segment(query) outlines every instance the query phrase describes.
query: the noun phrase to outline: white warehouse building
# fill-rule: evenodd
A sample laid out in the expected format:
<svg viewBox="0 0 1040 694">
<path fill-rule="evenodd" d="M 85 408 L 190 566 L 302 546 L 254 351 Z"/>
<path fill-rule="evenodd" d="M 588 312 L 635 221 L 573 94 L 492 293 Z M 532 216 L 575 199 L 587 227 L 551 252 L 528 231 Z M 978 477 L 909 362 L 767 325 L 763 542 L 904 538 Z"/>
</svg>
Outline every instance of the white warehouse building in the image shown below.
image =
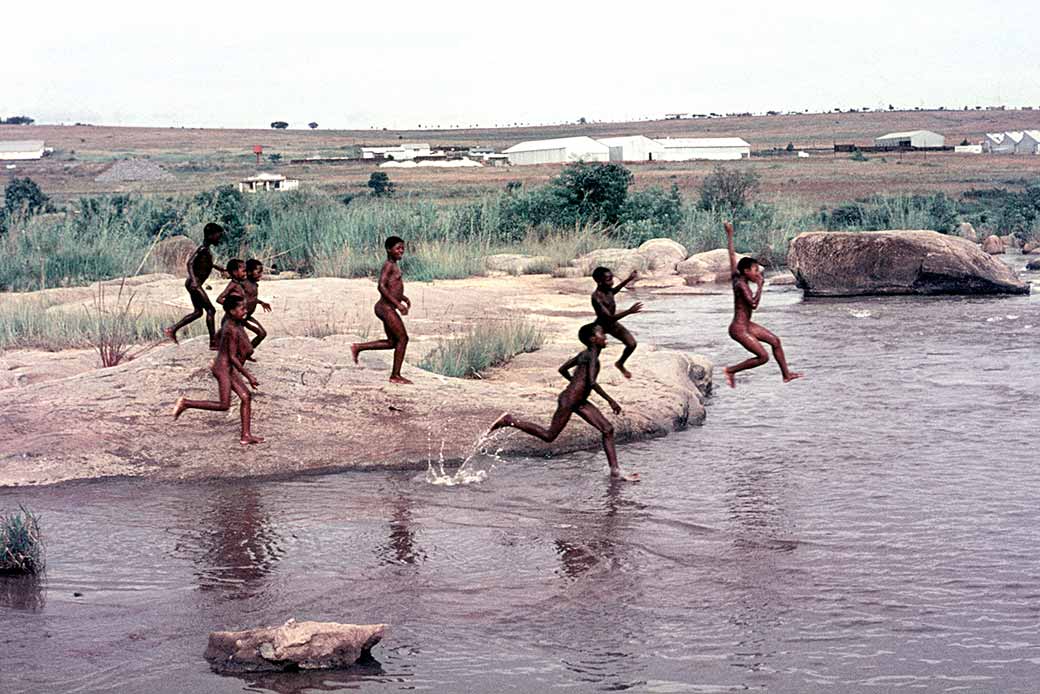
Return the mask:
<svg viewBox="0 0 1040 694">
<path fill-rule="evenodd" d="M 728 137 L 726 138 L 672 138 L 658 139 L 657 143 L 663 147 L 664 151 L 661 157 L 663 161 L 716 160 L 736 160 L 751 157 L 751 145 L 740 137 Z"/>
<path fill-rule="evenodd" d="M 594 162 L 610 162 L 610 147 L 589 137 L 581 136 L 568 138 L 521 142 L 503 151 L 508 157 L 511 164 L 520 165 L 573 162 L 577 161 Z"/>
<path fill-rule="evenodd" d="M 41 140 L 24 140 L 20 141 L 0 141 L 0 160 L 32 160 L 41 159 L 45 153 L 45 142 Z"/>
<path fill-rule="evenodd" d="M 662 161 L 665 150 L 660 143 L 650 138 L 640 135 L 631 136 L 604 138 L 599 138 L 597 141 L 609 147 L 609 161 L 613 162 L 636 161 Z"/>
<path fill-rule="evenodd" d="M 1015 145 L 1014 154 L 1022 154 L 1035 155 L 1040 153 L 1040 130 L 1026 130 L 1021 133 L 1021 140 Z"/>
<path fill-rule="evenodd" d="M 891 133 L 875 138 L 875 147 L 898 147 L 927 148 L 944 147 L 945 139 L 943 135 L 927 130 L 909 131 Z"/>
</svg>

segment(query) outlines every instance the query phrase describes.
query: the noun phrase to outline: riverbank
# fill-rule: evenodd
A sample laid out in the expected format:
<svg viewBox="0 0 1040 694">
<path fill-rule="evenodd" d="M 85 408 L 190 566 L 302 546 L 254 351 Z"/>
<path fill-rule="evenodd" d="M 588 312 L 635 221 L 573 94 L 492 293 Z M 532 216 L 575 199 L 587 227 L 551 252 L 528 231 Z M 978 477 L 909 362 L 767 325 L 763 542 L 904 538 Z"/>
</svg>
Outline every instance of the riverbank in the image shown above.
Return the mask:
<svg viewBox="0 0 1040 694">
<path fill-rule="evenodd" d="M 169 414 L 177 396 L 214 397 L 217 390 L 208 368 L 212 356 L 203 338 L 160 344 L 133 361 L 109 369 L 87 369 L 89 352 L 45 353 L 24 350 L 4 356 L 10 377 L 0 403 L 0 486 L 48 484 L 70 480 L 119 476 L 140 476 L 173 479 L 264 476 L 358 468 L 425 467 L 431 456 L 460 461 L 470 454 L 481 433 L 504 409 L 547 421 L 561 384 L 555 369 L 578 350 L 576 330 L 592 316 L 587 302 L 592 280 L 525 276 L 414 283 L 406 287 L 415 308 L 406 321 L 412 337 L 404 375 L 416 382 L 411 388 L 387 384 L 390 352 L 368 352 L 357 366 L 350 360 L 349 343 L 382 335 L 379 323 L 370 312 L 376 290 L 371 280 L 315 279 L 264 282 L 260 294 L 275 310 L 261 317 L 271 337 L 259 349 L 254 372 L 262 385 L 254 401 L 254 431 L 268 440 L 263 446 L 239 446 L 237 404 L 227 413 L 188 412 L 176 423 Z M 652 347 L 640 333 L 637 316 L 630 327 L 643 341 L 631 364 L 635 377 L 628 382 L 610 366 L 621 348 L 612 341 L 604 355 L 601 383 L 626 409 L 619 417 L 612 417 L 620 442 L 655 436 L 704 420 L 703 398 L 711 389 L 711 363 L 702 357 Z M 424 353 L 478 321 L 505 320 L 520 314 L 544 326 L 548 341 L 540 351 L 519 356 L 479 380 L 446 378 L 414 367 Z M 599 433 L 578 421 L 550 447 L 532 438 L 502 434 L 492 444 L 504 454 L 558 453 L 599 447 Z M 134 286 L 136 306 L 189 310 L 181 279 L 158 274 Z M 87 288 L 66 290 L 48 310 L 84 310 L 97 290 Z M 678 282 L 663 280 L 655 290 L 649 282 L 622 300 L 646 299 L 655 291 L 679 291 Z"/>
</svg>

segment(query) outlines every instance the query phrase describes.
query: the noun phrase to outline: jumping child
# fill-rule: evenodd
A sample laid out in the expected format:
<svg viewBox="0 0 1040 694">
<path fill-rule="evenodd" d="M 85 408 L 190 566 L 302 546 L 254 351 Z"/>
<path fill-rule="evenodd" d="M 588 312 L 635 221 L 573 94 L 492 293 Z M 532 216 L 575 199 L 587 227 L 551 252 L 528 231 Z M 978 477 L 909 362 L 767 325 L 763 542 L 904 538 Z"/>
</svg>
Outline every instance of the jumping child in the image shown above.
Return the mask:
<svg viewBox="0 0 1040 694">
<path fill-rule="evenodd" d="M 256 334 L 251 343 L 255 350 L 267 335 L 266 331 L 253 315 L 258 305 L 266 312 L 271 312 L 272 308 L 270 304 L 259 299 L 258 294 L 258 284 L 263 275 L 263 263 L 256 258 L 246 261 L 246 279 L 241 283 L 245 291 L 247 312 L 245 323 L 245 328 Z"/>
<path fill-rule="evenodd" d="M 637 278 L 638 274 L 634 269 L 625 280 L 614 286 L 614 278 L 611 270 L 605 267 L 597 267 L 591 275 L 598 285 L 591 297 L 592 305 L 596 314 L 596 323 L 602 327 L 605 333 L 614 337 L 623 343 L 625 348 L 621 356 L 615 365 L 626 378 L 631 378 L 631 373 L 625 368 L 624 364 L 638 346 L 634 337 L 619 321 L 627 316 L 641 312 L 643 306 L 641 302 L 637 302 L 626 311 L 616 312 L 615 295 Z"/>
<path fill-rule="evenodd" d="M 724 373 L 729 386 L 735 388 L 735 373 L 768 363 L 768 355 L 761 343 L 764 342 L 770 345 L 780 369 L 785 383 L 804 376 L 800 373 L 793 373 L 789 370 L 780 339 L 767 329 L 751 321 L 752 312 L 758 308 L 764 284 L 764 277 L 759 263 L 751 257 L 741 258 L 738 264 L 734 244 L 734 229 L 732 223 L 726 221 L 724 225 L 727 236 L 734 297 L 734 317 L 729 327 L 729 336 L 756 356 L 724 369 Z M 752 293 L 748 282 L 755 282 L 757 286 L 756 292 Z"/>
<path fill-rule="evenodd" d="M 252 348 L 242 326 L 246 311 L 244 299 L 240 295 L 232 294 L 225 298 L 224 307 L 229 319 L 221 330 L 218 353 L 211 366 L 211 372 L 218 383 L 219 401 L 190 400 L 182 397 L 177 400 L 173 414 L 175 420 L 187 409 L 226 411 L 230 408 L 231 390 L 239 397 L 241 428 L 240 443 L 244 445 L 262 443 L 264 439 L 251 435 L 251 394 L 242 379 L 244 377 L 255 390 L 260 385 L 253 375 L 245 368 L 244 363 L 251 353 Z"/>
<path fill-rule="evenodd" d="M 411 384 L 411 381 L 401 376 L 401 370 L 408 341 L 408 336 L 401 317 L 407 315 L 412 304 L 404 294 L 403 276 L 398 265 L 405 252 L 405 242 L 395 235 L 387 238 L 384 245 L 387 253 L 387 259 L 382 268 L 378 283 L 380 298 L 375 305 L 375 314 L 383 324 L 387 339 L 353 344 L 351 350 L 354 362 L 358 363 L 359 352 L 370 350 L 394 350 L 393 364 L 389 381 L 398 384 Z"/>
<path fill-rule="evenodd" d="M 220 225 L 210 222 L 203 229 L 204 241 L 187 260 L 187 277 L 185 285 L 193 306 L 193 311 L 174 325 L 164 330 L 164 335 L 177 343 L 176 333 L 182 328 L 201 317 L 205 313 L 211 349 L 215 349 L 217 342 L 215 331 L 215 310 L 203 287 L 213 268 L 223 271 L 226 269 L 214 264 L 211 246 L 219 243 L 222 239 L 224 231 Z"/>
<path fill-rule="evenodd" d="M 570 383 L 558 397 L 558 405 L 548 429 L 532 423 L 514 418 L 511 414 L 506 413 L 493 423 L 488 433 L 506 427 L 513 427 L 548 443 L 553 442 L 565 428 L 572 415 L 576 414 L 600 432 L 612 478 L 628 481 L 638 481 L 639 474 L 622 475 L 616 456 L 613 427 L 598 408 L 587 400 L 593 391 L 599 394 L 608 404 L 616 415 L 621 413 L 621 407 L 598 385 L 597 380 L 600 369 L 599 356 L 606 343 L 606 337 L 602 326 L 593 323 L 582 326 L 577 337 L 588 348 L 560 366 L 559 373 Z"/>
</svg>

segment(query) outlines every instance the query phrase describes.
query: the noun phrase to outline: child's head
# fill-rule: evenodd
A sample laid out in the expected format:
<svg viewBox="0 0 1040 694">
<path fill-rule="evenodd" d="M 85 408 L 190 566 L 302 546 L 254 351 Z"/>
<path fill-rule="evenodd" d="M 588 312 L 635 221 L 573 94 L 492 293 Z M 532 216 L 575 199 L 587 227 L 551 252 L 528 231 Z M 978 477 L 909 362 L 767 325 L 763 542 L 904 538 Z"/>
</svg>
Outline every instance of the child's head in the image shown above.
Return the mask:
<svg viewBox="0 0 1040 694">
<path fill-rule="evenodd" d="M 399 260 L 403 257 L 405 249 L 405 243 L 403 239 L 397 236 L 390 236 L 384 241 L 384 246 L 390 259 Z"/>
<path fill-rule="evenodd" d="M 205 224 L 204 231 L 204 241 L 210 245 L 219 243 L 222 239 L 224 232 L 223 226 L 213 222 Z"/>
<path fill-rule="evenodd" d="M 606 338 L 604 333 L 602 327 L 595 323 L 591 323 L 582 326 L 579 330 L 578 335 L 579 341 L 588 347 L 597 346 L 601 348 L 606 345 Z"/>
<path fill-rule="evenodd" d="M 758 282 L 762 277 L 761 265 L 756 259 L 749 257 L 742 257 L 737 264 L 737 273 L 746 279 Z"/>
<path fill-rule="evenodd" d="M 594 269 L 592 273 L 592 277 L 597 284 L 602 286 L 611 287 L 613 286 L 613 276 L 612 271 L 608 268 L 601 266 Z"/>
<path fill-rule="evenodd" d="M 245 265 L 246 273 L 248 278 L 254 281 L 259 281 L 263 274 L 263 263 L 256 258 L 247 260 Z"/>
<path fill-rule="evenodd" d="M 224 308 L 226 313 L 233 318 L 241 320 L 246 316 L 247 309 L 244 297 L 237 294 L 233 294 L 224 299 Z"/>
<path fill-rule="evenodd" d="M 234 279 L 240 281 L 246 278 L 246 267 L 244 261 L 236 258 L 228 261 L 226 265 L 226 269 L 229 276 Z"/>
</svg>

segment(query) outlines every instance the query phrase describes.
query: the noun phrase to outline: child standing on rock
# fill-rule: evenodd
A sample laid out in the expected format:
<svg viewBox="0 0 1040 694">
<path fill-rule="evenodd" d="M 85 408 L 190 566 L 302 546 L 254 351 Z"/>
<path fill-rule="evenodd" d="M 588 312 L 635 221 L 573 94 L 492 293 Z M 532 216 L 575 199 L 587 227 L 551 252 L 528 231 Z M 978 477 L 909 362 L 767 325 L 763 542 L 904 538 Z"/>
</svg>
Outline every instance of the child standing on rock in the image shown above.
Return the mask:
<svg viewBox="0 0 1040 694">
<path fill-rule="evenodd" d="M 412 384 L 400 374 L 409 338 L 401 317 L 407 315 L 411 306 L 410 300 L 405 296 L 402 273 L 398 264 L 405 254 L 405 242 L 395 235 L 387 238 L 384 245 L 387 253 L 387 259 L 382 268 L 378 284 L 380 298 L 374 309 L 376 315 L 383 324 L 387 339 L 353 344 L 351 348 L 353 360 L 357 365 L 360 352 L 368 350 L 394 350 L 393 363 L 389 381 L 396 384 Z"/>
<path fill-rule="evenodd" d="M 223 272 L 224 268 L 214 264 L 211 247 L 222 241 L 224 230 L 219 224 L 210 222 L 203 228 L 204 241 L 187 260 L 187 277 L 185 285 L 193 306 L 193 311 L 174 325 L 164 330 L 164 335 L 176 343 L 177 339 L 176 334 L 180 329 L 201 317 L 205 313 L 211 349 L 216 349 L 217 342 L 215 326 L 215 310 L 207 295 L 203 286 L 214 268 Z"/>
</svg>

